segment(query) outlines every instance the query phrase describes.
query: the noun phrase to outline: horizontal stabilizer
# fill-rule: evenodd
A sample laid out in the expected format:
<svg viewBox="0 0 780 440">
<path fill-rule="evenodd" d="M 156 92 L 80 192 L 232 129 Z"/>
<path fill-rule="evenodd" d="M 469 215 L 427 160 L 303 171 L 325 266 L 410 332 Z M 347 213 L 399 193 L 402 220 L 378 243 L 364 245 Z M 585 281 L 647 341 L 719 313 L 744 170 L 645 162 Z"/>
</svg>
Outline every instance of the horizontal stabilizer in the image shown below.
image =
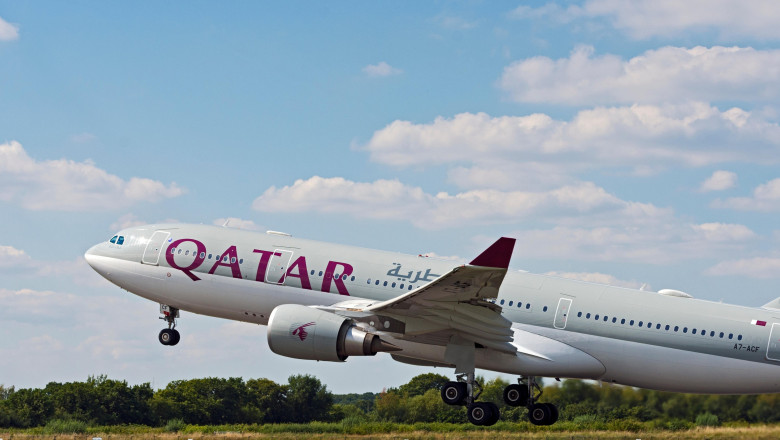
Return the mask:
<svg viewBox="0 0 780 440">
<path fill-rule="evenodd" d="M 762 306 L 762 308 L 769 309 L 773 309 L 780 310 L 780 297 L 777 298 Z"/>
</svg>

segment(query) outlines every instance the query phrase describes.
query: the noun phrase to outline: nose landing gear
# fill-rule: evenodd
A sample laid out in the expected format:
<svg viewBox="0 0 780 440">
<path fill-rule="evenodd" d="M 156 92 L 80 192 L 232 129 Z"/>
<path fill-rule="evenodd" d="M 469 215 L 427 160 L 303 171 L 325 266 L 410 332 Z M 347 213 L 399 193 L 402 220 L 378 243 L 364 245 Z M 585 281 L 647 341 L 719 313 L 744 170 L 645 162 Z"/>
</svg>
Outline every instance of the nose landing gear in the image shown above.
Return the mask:
<svg viewBox="0 0 780 440">
<path fill-rule="evenodd" d="M 179 316 L 179 309 L 161 303 L 160 307 L 160 311 L 163 316 L 159 319 L 165 320 L 169 327 L 160 331 L 158 338 L 161 344 L 168 346 L 175 346 L 180 340 L 180 334 L 175 328 L 176 324 L 176 320 Z"/>
</svg>

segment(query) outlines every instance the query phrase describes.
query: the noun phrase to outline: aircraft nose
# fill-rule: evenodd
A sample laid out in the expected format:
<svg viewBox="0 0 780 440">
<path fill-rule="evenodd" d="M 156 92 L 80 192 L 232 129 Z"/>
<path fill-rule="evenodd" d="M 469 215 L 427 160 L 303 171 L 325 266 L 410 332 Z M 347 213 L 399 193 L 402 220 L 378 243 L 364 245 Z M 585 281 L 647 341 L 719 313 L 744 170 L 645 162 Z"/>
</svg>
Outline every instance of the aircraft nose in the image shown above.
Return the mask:
<svg viewBox="0 0 780 440">
<path fill-rule="evenodd" d="M 97 254 L 96 249 L 98 245 L 94 245 L 85 252 L 84 257 L 88 264 L 94 269 L 95 269 L 95 264 L 96 256 Z"/>
</svg>

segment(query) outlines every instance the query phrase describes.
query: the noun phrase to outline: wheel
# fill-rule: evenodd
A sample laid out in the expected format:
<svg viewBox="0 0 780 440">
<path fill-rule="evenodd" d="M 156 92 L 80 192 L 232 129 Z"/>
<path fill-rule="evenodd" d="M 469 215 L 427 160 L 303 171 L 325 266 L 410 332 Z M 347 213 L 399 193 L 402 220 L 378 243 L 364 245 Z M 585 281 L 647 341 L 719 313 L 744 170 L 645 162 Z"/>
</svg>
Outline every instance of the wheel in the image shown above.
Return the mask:
<svg viewBox="0 0 780 440">
<path fill-rule="evenodd" d="M 158 338 L 161 344 L 168 346 L 173 345 L 173 341 L 176 340 L 174 330 L 168 329 L 164 329 L 159 332 Z"/>
<path fill-rule="evenodd" d="M 528 387 L 518 384 L 513 384 L 506 387 L 503 392 L 503 397 L 504 401 L 507 405 L 515 407 L 522 406 L 526 406 L 529 396 Z"/>
<path fill-rule="evenodd" d="M 174 346 L 178 344 L 180 340 L 180 334 L 177 330 L 173 329 L 172 328 L 173 336 L 173 337 L 170 343 L 171 346 Z"/>
<path fill-rule="evenodd" d="M 486 422 L 484 426 L 491 426 L 495 424 L 499 420 L 500 416 L 500 411 L 497 405 L 491 402 L 487 402 L 487 403 L 490 407 L 492 413 L 492 417 Z"/>
<path fill-rule="evenodd" d="M 550 421 L 547 425 L 551 425 L 557 422 L 559 416 L 559 412 L 556 405 L 550 403 L 546 403 L 542 405 L 546 405 L 550 411 L 551 415 L 551 417 Z"/>
<path fill-rule="evenodd" d="M 531 405 L 528 409 L 528 414 L 529 420 L 532 424 L 537 425 L 549 425 L 552 418 L 552 414 L 550 408 L 545 404 L 536 403 Z"/>
<path fill-rule="evenodd" d="M 494 418 L 494 406 L 497 414 L 498 411 L 496 406 L 488 402 L 477 402 L 467 406 L 467 414 L 468 420 L 473 424 L 479 426 L 486 426 L 489 424 L 495 423 Z"/>
<path fill-rule="evenodd" d="M 441 389 L 441 397 L 444 402 L 449 405 L 462 405 L 466 398 L 467 394 L 467 384 L 463 382 L 448 381 Z"/>
</svg>

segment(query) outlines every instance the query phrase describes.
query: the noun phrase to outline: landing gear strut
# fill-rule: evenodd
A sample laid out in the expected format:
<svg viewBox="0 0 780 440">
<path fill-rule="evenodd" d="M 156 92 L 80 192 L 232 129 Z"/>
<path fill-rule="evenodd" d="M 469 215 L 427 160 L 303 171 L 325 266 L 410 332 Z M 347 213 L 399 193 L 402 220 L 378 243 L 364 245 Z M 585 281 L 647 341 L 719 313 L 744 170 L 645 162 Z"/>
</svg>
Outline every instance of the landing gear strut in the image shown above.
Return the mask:
<svg viewBox="0 0 780 440">
<path fill-rule="evenodd" d="M 537 402 L 542 393 L 542 389 L 536 382 L 535 377 L 531 377 L 518 379 L 518 384 L 513 384 L 506 387 L 503 392 L 505 404 L 512 406 L 526 406 L 528 409 L 528 416 L 531 423 L 537 425 L 553 425 L 558 419 L 558 410 L 555 405 L 548 403 L 539 403 Z"/>
<path fill-rule="evenodd" d="M 163 316 L 159 318 L 164 320 L 168 323 L 168 328 L 161 330 L 158 336 L 159 341 L 162 345 L 171 346 L 178 344 L 180 340 L 180 334 L 175 328 L 176 324 L 176 320 L 179 316 L 179 309 L 161 303 L 160 307 L 160 311 Z"/>
</svg>

